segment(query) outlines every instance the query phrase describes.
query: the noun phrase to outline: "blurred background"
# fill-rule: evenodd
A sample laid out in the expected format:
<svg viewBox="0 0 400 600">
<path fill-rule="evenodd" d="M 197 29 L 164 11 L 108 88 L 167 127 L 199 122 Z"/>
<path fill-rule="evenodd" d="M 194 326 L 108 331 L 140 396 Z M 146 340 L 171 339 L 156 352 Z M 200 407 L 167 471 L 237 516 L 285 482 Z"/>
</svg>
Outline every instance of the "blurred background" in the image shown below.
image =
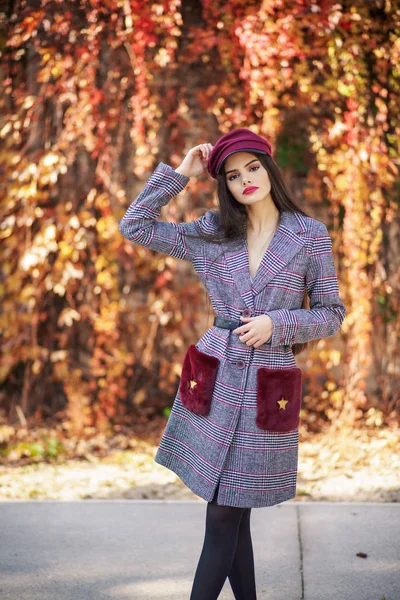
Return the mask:
<svg viewBox="0 0 400 600">
<path fill-rule="evenodd" d="M 400 501 L 399 407 L 400 403 L 400 222 L 399 218 L 400 52 L 400 6 L 398 1 L 263 0 L 168 0 L 155 2 L 130 0 L 2 0 L 0 12 L 0 135 L 1 201 L 0 498 L 172 497 L 196 499 L 175 475 L 152 461 L 178 386 L 184 352 L 212 325 L 213 310 L 191 264 L 147 250 L 124 239 L 118 231 L 119 221 L 159 161 L 177 167 L 193 144 L 211 142 L 235 127 L 247 127 L 268 138 L 292 195 L 310 214 L 326 223 L 332 239 L 341 297 L 348 313 L 338 334 L 318 341 L 295 359 L 303 371 L 304 397 L 301 415 L 298 498 Z M 174 222 L 194 220 L 217 203 L 215 183 L 207 174 L 191 180 L 183 192 L 163 208 L 162 218 Z"/>
</svg>

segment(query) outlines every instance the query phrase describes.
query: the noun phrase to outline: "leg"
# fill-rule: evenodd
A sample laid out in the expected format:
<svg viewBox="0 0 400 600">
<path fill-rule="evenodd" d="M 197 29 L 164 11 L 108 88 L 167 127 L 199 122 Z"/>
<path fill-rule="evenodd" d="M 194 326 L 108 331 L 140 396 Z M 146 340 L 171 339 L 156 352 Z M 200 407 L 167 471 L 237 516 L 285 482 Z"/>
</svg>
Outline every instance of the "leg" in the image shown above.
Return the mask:
<svg viewBox="0 0 400 600">
<path fill-rule="evenodd" d="M 239 525 L 244 509 L 235 507 L 217 505 L 215 498 L 207 504 L 205 535 L 204 542 L 194 579 L 190 600 L 217 600 L 219 594 L 230 571 L 237 543 Z"/>
<path fill-rule="evenodd" d="M 256 600 L 256 587 L 255 580 L 254 559 L 250 525 L 251 508 L 245 508 L 243 512 L 239 526 L 236 550 L 228 577 L 236 600 Z M 217 499 L 219 485 L 217 488 L 212 503 L 216 503 Z"/>
<path fill-rule="evenodd" d="M 228 576 L 231 587 L 234 594 L 235 600 L 256 600 L 256 592 L 254 562 L 253 549 L 251 537 L 250 522 L 251 508 L 245 508 L 242 516 L 239 528 L 237 544 L 236 550 L 230 571 Z"/>
</svg>

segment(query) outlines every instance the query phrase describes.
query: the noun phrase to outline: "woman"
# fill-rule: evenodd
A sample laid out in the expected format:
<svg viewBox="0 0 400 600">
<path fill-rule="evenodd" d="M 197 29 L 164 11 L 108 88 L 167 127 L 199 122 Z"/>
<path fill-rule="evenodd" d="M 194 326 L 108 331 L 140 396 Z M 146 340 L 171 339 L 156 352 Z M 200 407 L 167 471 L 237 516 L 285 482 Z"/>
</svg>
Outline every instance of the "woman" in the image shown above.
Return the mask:
<svg viewBox="0 0 400 600">
<path fill-rule="evenodd" d="M 346 311 L 340 299 L 330 237 L 325 224 L 305 214 L 290 198 L 266 140 L 244 127 L 223 135 L 213 146 L 207 142 L 191 148 L 178 168 L 160 163 L 120 222 L 120 232 L 133 242 L 178 258 L 191 261 L 210 298 L 216 316 L 214 324 L 185 354 L 179 388 L 155 458 L 156 462 L 174 471 L 193 492 L 207 501 L 205 539 L 195 576 L 190 600 L 213 600 L 217 598 L 228 576 L 236 600 L 252 600 L 256 598 L 253 551 L 250 530 L 250 508 L 270 506 L 295 498 L 298 454 L 298 425 L 301 402 L 301 372 L 293 358 L 309 341 L 333 335 L 341 327 Z M 197 221 L 175 224 L 156 220 L 162 207 L 183 189 L 191 177 L 201 175 L 206 169 L 218 183 L 219 209 L 210 209 Z M 306 293 L 310 301 L 310 309 L 303 308 Z"/>
</svg>

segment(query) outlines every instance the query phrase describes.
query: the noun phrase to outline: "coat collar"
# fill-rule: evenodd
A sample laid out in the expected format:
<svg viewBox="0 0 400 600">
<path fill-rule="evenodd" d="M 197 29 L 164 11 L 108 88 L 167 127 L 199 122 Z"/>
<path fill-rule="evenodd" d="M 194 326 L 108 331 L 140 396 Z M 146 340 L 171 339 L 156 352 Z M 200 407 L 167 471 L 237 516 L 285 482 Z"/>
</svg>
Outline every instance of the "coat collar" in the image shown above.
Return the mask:
<svg viewBox="0 0 400 600">
<path fill-rule="evenodd" d="M 247 240 L 244 234 L 240 239 L 222 243 L 227 266 L 231 273 L 238 290 L 248 308 L 254 309 L 254 297 L 261 292 L 273 277 L 282 270 L 305 244 L 306 221 L 304 216 L 299 212 L 282 211 L 279 225 L 267 249 L 262 258 L 253 280 L 251 282 L 249 267 Z"/>
</svg>

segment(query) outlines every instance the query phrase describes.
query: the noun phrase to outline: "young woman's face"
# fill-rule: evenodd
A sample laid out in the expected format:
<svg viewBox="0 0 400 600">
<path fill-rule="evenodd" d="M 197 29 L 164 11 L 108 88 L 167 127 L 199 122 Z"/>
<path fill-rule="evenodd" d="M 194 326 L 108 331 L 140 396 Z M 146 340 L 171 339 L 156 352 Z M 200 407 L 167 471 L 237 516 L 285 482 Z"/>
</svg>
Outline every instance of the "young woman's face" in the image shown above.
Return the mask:
<svg viewBox="0 0 400 600">
<path fill-rule="evenodd" d="M 230 155 L 226 159 L 224 163 L 225 178 L 228 189 L 236 200 L 242 204 L 249 205 L 263 200 L 267 197 L 271 190 L 271 182 L 267 171 L 256 156 L 248 152 L 240 151 Z M 252 190 L 247 188 L 258 188 Z M 246 191 L 251 193 L 243 193 Z"/>
</svg>

